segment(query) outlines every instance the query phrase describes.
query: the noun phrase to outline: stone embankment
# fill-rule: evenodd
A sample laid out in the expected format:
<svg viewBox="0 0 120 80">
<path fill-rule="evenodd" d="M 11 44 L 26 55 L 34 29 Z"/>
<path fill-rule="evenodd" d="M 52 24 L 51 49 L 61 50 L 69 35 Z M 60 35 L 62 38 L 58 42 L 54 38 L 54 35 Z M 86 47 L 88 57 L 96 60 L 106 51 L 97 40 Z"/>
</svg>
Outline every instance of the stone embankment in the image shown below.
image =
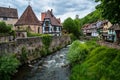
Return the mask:
<svg viewBox="0 0 120 80">
<path fill-rule="evenodd" d="M 42 38 L 40 37 L 32 37 L 30 38 L 24 38 L 16 39 L 16 41 L 3 43 L 0 43 L 0 55 L 5 54 L 3 53 L 11 54 L 9 53 L 13 54 L 13 53 L 17 55 L 21 54 L 22 52 L 22 48 L 25 47 L 25 48 L 28 53 L 27 55 L 29 59 L 28 60 L 32 59 L 31 60 L 35 59 L 42 56 L 40 55 L 43 54 L 43 50 L 41 49 L 44 49 L 44 45 L 42 41 Z M 59 48 L 63 48 L 65 46 L 71 42 L 69 41 L 71 41 L 69 36 L 54 36 L 54 38 L 53 36 L 50 44 L 49 47 L 49 52 L 53 52 Z"/>
</svg>

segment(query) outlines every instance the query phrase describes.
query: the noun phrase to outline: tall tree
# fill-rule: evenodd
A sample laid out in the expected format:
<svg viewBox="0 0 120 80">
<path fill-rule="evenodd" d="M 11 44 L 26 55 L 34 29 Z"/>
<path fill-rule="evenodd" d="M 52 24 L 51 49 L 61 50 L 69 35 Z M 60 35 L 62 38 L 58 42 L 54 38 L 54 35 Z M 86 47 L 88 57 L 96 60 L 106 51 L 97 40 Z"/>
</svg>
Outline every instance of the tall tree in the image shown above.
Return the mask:
<svg viewBox="0 0 120 80">
<path fill-rule="evenodd" d="M 72 17 L 71 19 L 70 17 L 66 19 L 63 24 L 63 30 L 64 28 L 67 32 L 72 33 L 74 30 L 75 25 L 72 19 Z"/>
<path fill-rule="evenodd" d="M 76 19 L 75 21 L 71 18 L 70 17 L 66 19 L 63 24 L 63 29 L 64 29 L 69 33 L 71 33 L 78 38 L 80 34 L 79 33 L 80 30 L 78 21 Z"/>
<path fill-rule="evenodd" d="M 106 19 L 107 19 L 114 24 L 116 23 L 120 24 L 120 0 L 95 0 L 96 2 L 100 2 L 100 4 L 95 8 L 98 9 L 100 12 L 101 10 L 102 16 Z"/>
</svg>

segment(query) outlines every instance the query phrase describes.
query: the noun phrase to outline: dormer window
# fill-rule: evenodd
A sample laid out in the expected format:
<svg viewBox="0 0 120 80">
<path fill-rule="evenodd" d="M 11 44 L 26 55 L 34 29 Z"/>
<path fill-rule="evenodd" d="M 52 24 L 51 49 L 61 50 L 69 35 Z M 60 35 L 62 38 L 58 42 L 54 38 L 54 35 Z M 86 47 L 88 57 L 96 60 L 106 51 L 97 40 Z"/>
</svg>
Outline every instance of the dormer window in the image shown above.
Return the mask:
<svg viewBox="0 0 120 80">
<path fill-rule="evenodd" d="M 3 20 L 7 20 L 8 18 L 7 17 L 3 17 Z"/>
</svg>

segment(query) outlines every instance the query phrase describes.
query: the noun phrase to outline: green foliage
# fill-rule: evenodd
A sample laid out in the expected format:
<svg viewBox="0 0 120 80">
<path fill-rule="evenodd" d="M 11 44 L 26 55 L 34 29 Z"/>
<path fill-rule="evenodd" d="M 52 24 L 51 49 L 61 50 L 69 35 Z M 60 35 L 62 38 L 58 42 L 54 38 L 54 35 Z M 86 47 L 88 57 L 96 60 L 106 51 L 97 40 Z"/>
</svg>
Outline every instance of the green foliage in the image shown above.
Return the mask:
<svg viewBox="0 0 120 80">
<path fill-rule="evenodd" d="M 21 64 L 20 63 L 15 57 L 16 56 L 10 55 L 7 55 L 0 57 L 0 80 L 10 80 L 10 76 L 16 72 L 16 68 L 19 68 L 17 67 Z"/>
<path fill-rule="evenodd" d="M 21 62 L 25 62 L 27 60 L 27 56 L 28 52 L 26 48 L 27 47 L 22 47 L 21 51 L 20 60 Z"/>
<path fill-rule="evenodd" d="M 119 23 L 120 25 L 120 14 L 119 16 L 120 10 L 120 1 L 118 0 L 95 0 L 96 2 L 100 2 L 100 4 L 95 8 L 100 11 L 101 11 L 101 14 L 103 18 L 107 19 L 114 24 L 115 23 Z"/>
<path fill-rule="evenodd" d="M 50 45 L 52 40 L 52 36 L 48 35 L 44 35 L 40 38 L 42 38 L 42 42 L 44 46 L 43 45 L 44 49 L 43 47 L 43 52 L 45 52 L 45 54 L 49 54 L 50 53 L 49 48 Z"/>
<path fill-rule="evenodd" d="M 75 27 L 74 29 L 75 25 L 75 24 L 72 19 L 73 18 L 68 18 L 64 21 L 63 26 L 63 28 L 69 32 L 70 33 L 74 32 Z M 72 31 L 72 29 L 73 29 L 73 30 Z"/>
<path fill-rule="evenodd" d="M 48 49 L 46 47 L 42 47 L 40 51 L 41 55 L 41 56 L 45 56 L 49 54 L 50 53 Z"/>
<path fill-rule="evenodd" d="M 71 41 L 72 42 L 76 40 L 78 39 L 76 38 L 78 37 L 74 36 L 75 35 L 71 33 L 70 35 Z"/>
<path fill-rule="evenodd" d="M 82 43 L 79 41 L 74 41 L 71 45 L 71 46 L 68 53 L 67 57 L 70 62 L 70 63 L 79 62 L 83 62 L 85 60 L 86 56 L 88 53 L 88 49 L 86 44 Z"/>
<path fill-rule="evenodd" d="M 42 41 L 45 47 L 48 48 L 49 48 L 50 44 L 52 40 L 52 36 L 48 35 L 43 35 L 42 37 Z"/>
<path fill-rule="evenodd" d="M 89 50 L 90 51 L 96 48 L 97 47 L 101 46 L 97 44 L 95 39 L 95 42 L 93 39 L 89 41 L 86 41 L 85 43 L 87 46 Z"/>
<path fill-rule="evenodd" d="M 79 38 L 80 34 L 80 29 L 79 20 L 75 19 L 77 20 L 73 20 L 72 18 L 68 18 L 64 21 L 63 25 L 63 29 L 64 29 L 69 33 L 71 33 L 78 38 Z"/>
<path fill-rule="evenodd" d="M 86 16 L 81 19 L 80 20 L 80 26 L 83 26 L 85 24 L 93 23 L 99 20 L 103 20 L 103 18 L 102 18 L 99 10 L 96 10 L 90 13 Z"/>
<path fill-rule="evenodd" d="M 120 67 L 119 69 L 120 63 L 119 64 L 120 58 L 120 50 L 109 48 L 97 45 L 96 44 L 95 42 L 90 42 L 90 41 L 86 43 L 83 44 L 86 44 L 88 47 L 90 51 L 88 52 L 90 52 L 85 59 L 81 64 L 74 64 L 74 66 L 72 68 L 71 73 L 72 73 L 70 77 L 70 80 L 119 80 L 120 78 L 120 72 L 119 74 Z M 78 46 L 81 44 L 75 44 Z M 72 46 L 76 48 L 73 49 L 77 48 L 74 46 L 76 45 Z"/>
<path fill-rule="evenodd" d="M 99 10 L 96 10 L 92 12 L 86 16 L 80 19 L 76 19 L 74 20 L 70 18 L 68 18 L 64 21 L 63 25 L 63 29 L 64 29 L 68 32 L 73 34 L 76 38 L 80 38 L 78 37 L 83 36 L 82 29 L 81 29 L 84 24 L 94 23 L 95 22 L 99 20 L 103 20 L 103 16 L 102 18 L 101 13 Z"/>
<path fill-rule="evenodd" d="M 27 36 L 30 37 L 42 36 L 42 34 L 36 33 L 30 33 L 28 30 L 27 32 Z"/>
<path fill-rule="evenodd" d="M 10 25 L 6 25 L 5 22 L 0 22 L 0 33 L 5 33 L 3 34 L 9 33 L 7 34 L 11 33 L 12 29 L 12 26 Z"/>
</svg>

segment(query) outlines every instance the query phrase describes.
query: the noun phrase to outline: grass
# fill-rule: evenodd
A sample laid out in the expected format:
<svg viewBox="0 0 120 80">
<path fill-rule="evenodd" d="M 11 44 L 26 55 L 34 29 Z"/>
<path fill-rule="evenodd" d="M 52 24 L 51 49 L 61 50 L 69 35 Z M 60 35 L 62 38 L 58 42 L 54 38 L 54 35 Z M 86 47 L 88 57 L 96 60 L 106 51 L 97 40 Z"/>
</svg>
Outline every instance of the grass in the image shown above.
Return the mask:
<svg viewBox="0 0 120 80">
<path fill-rule="evenodd" d="M 97 45 L 95 42 L 86 42 L 85 45 L 87 45 L 87 48 L 89 52 L 81 63 L 75 63 L 73 67 L 72 65 L 70 80 L 119 80 L 120 78 L 120 72 L 119 74 L 120 66 L 119 68 L 120 64 L 120 50 L 110 48 L 102 46 Z M 71 56 L 75 54 L 77 54 L 73 52 L 72 51 Z M 82 44 L 77 45 L 79 44 L 75 45 L 77 46 L 74 45 L 76 47 Z M 76 62 L 80 62 L 80 58 L 79 60 L 77 59 L 78 61 Z M 77 48 L 74 48 L 74 52 L 76 49 Z M 73 45 L 71 45 L 71 49 L 73 46 Z M 83 48 L 82 46 L 81 48 Z M 69 53 L 68 54 L 69 56 Z M 75 60 L 75 57 L 74 58 Z"/>
</svg>

